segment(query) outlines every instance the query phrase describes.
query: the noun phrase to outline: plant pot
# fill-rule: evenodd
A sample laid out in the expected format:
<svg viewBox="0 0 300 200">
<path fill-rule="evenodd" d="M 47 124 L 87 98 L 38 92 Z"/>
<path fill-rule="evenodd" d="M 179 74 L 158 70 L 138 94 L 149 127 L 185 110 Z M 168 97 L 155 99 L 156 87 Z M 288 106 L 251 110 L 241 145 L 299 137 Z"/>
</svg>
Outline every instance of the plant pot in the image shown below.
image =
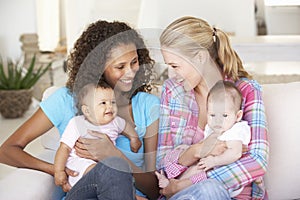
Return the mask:
<svg viewBox="0 0 300 200">
<path fill-rule="evenodd" d="M 0 111 L 1 115 L 5 118 L 17 118 L 22 117 L 24 113 L 28 110 L 30 105 L 32 102 L 32 89 L 24 89 L 20 90 L 0 90 Z"/>
</svg>

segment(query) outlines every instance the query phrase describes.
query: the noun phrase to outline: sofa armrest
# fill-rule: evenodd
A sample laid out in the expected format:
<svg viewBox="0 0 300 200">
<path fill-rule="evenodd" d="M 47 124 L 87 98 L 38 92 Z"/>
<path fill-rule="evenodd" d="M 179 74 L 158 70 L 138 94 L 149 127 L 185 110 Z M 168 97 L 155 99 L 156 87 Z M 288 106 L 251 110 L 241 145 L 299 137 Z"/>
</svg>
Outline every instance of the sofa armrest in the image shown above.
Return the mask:
<svg viewBox="0 0 300 200">
<path fill-rule="evenodd" d="M 64 193 L 60 187 L 55 185 L 53 176 L 46 173 L 40 171 L 22 168 L 17 168 L 0 180 L 0 199 L 14 199 L 31 200 L 36 199 L 49 200 L 57 200 L 61 199 L 64 195 Z M 55 155 L 56 151 L 48 149 L 46 149 L 37 157 L 48 162 L 53 162 Z"/>
<path fill-rule="evenodd" d="M 61 199 L 64 194 L 60 187 L 55 185 L 53 177 L 50 175 L 40 171 L 20 168 L 14 171 L 7 176 L 0 180 L 0 199 L 14 199 L 31 200 L 35 199 L 52 200 L 54 199 L 57 200 Z"/>
</svg>

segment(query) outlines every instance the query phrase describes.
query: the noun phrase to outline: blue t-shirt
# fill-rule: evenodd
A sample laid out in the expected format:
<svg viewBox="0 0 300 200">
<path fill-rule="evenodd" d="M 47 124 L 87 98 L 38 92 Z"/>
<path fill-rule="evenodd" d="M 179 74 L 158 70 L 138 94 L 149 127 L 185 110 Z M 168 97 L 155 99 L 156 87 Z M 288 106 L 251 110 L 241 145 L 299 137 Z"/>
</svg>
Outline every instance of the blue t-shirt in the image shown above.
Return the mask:
<svg viewBox="0 0 300 200">
<path fill-rule="evenodd" d="M 46 114 L 49 119 L 58 130 L 60 134 L 61 135 L 62 135 L 66 127 L 70 120 L 70 119 L 74 117 L 77 111 L 72 94 L 69 91 L 66 87 L 62 87 L 62 88 L 57 89 L 54 93 L 40 103 L 40 106 L 44 113 Z"/>
<path fill-rule="evenodd" d="M 128 158 L 138 167 L 143 167 L 144 161 L 144 145 L 143 138 L 146 133 L 146 128 L 159 118 L 159 109 L 160 103 L 159 98 L 151 94 L 143 92 L 138 92 L 132 99 L 132 108 L 133 116 L 136 127 L 135 129 L 138 134 L 140 139 L 142 143 L 141 147 L 137 153 L 132 152 L 130 149 L 130 142 L 128 138 L 122 135 L 119 136 L 116 141 L 116 145 L 124 154 Z M 74 117 L 77 111 L 74 102 L 73 96 L 66 87 L 63 87 L 58 89 L 50 96 L 46 99 L 40 103 L 40 106 L 49 119 L 59 131 L 61 136 L 70 119 Z M 137 190 L 137 195 L 144 196 L 142 193 Z"/>
</svg>

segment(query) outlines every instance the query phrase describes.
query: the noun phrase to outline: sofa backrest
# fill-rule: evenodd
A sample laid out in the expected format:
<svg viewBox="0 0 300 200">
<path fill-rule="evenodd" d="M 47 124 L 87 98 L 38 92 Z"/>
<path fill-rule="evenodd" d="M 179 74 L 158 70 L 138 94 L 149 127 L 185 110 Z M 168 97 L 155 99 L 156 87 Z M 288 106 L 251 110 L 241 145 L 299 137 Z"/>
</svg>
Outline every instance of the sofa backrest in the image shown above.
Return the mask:
<svg viewBox="0 0 300 200">
<path fill-rule="evenodd" d="M 268 84 L 263 85 L 263 97 L 267 119 L 269 132 L 270 150 L 269 162 L 267 172 L 265 178 L 269 199 L 275 200 L 290 199 L 300 199 L 300 160 L 298 156 L 300 155 L 300 129 L 299 131 L 300 123 L 300 82 L 292 82 L 294 83 Z"/>
</svg>

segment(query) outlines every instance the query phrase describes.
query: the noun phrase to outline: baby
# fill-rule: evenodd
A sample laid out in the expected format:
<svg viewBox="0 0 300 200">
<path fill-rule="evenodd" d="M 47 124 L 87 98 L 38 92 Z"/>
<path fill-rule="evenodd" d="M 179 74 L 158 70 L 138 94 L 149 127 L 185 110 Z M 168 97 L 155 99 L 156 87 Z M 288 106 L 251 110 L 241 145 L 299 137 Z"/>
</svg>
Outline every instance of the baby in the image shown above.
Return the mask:
<svg viewBox="0 0 300 200">
<path fill-rule="evenodd" d="M 206 179 L 206 171 L 215 167 L 229 164 L 238 160 L 242 155 L 243 145 L 249 145 L 251 134 L 250 127 L 246 121 L 241 121 L 244 112 L 241 110 L 242 102 L 242 96 L 239 90 L 235 86 L 234 84 L 228 81 L 219 81 L 210 90 L 207 97 L 207 124 L 204 131 L 204 138 L 205 138 L 212 134 L 216 134 L 218 140 L 225 141 L 227 148 L 221 155 L 215 156 L 210 155 L 199 160 L 199 162 L 187 168 L 180 174 L 173 175 L 174 163 L 165 163 L 165 171 L 156 172 L 159 182 L 159 186 L 164 189 L 169 183 L 170 178 L 184 179 L 189 178 L 194 184 L 202 180 Z M 176 147 L 182 154 L 189 146 L 184 144 Z"/>
<path fill-rule="evenodd" d="M 77 99 L 77 105 L 78 109 L 83 115 L 76 116 L 70 120 L 61 138 L 60 142 L 61 142 L 56 154 L 54 163 L 55 175 L 55 183 L 60 186 L 66 179 L 65 167 L 66 167 L 79 173 L 76 177 L 69 176 L 68 180 L 71 186 L 75 185 L 83 175 L 90 171 L 96 164 L 94 160 L 78 157 L 75 152 L 74 146 L 79 137 L 90 138 L 96 138 L 88 133 L 91 131 L 101 134 L 107 134 L 115 145 L 116 139 L 119 135 L 121 133 L 130 139 L 130 147 L 133 152 L 137 152 L 142 145 L 134 128 L 123 119 L 117 116 L 117 107 L 113 89 L 106 83 L 100 80 L 98 84 L 88 84 L 82 89 L 76 97 Z"/>
</svg>

